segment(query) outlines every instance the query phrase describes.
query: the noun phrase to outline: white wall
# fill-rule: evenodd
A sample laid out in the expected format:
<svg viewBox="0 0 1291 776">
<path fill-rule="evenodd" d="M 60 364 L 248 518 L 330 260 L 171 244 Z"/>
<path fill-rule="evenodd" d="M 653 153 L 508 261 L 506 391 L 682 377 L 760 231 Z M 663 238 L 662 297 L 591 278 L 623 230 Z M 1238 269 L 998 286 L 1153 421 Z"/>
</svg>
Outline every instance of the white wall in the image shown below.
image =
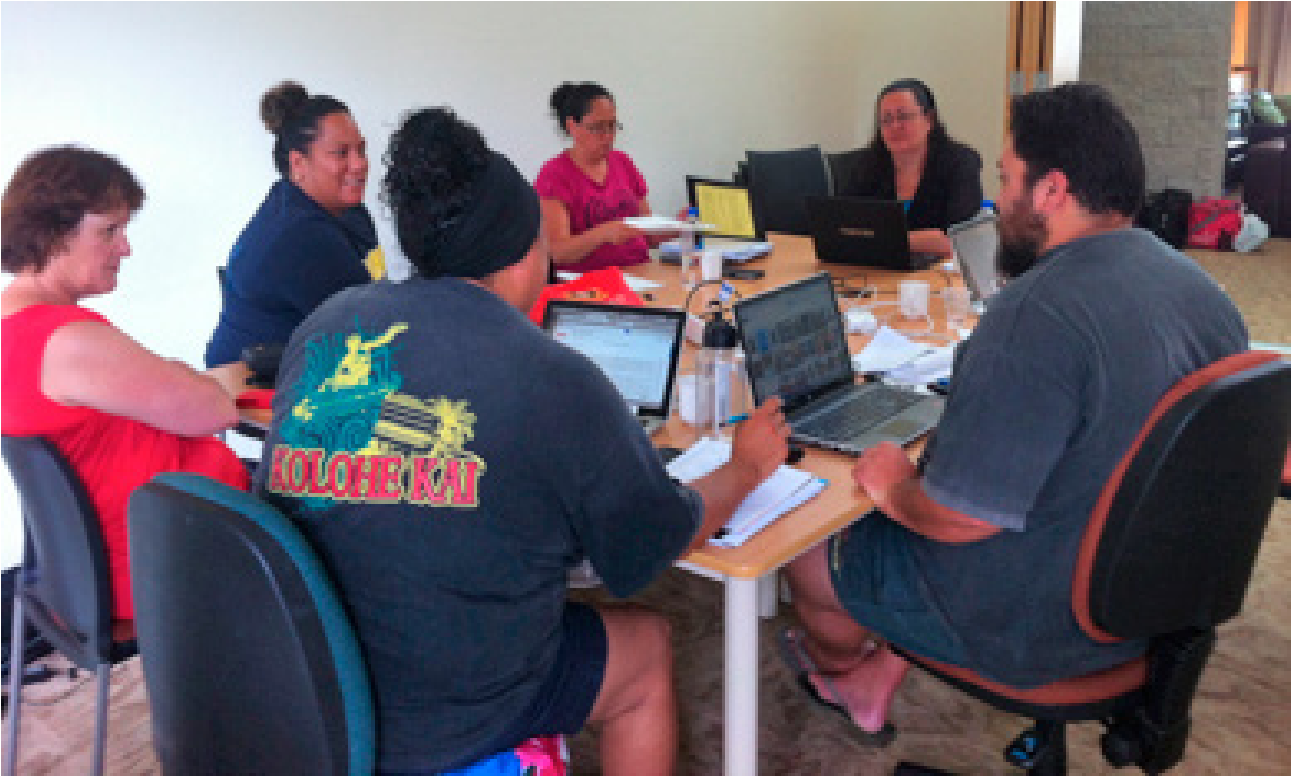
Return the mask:
<svg viewBox="0 0 1291 776">
<path fill-rule="evenodd" d="M 684 174 L 729 175 L 746 148 L 780 148 L 816 142 L 833 152 L 859 145 L 871 132 L 872 99 L 878 88 L 897 77 L 920 76 L 932 86 L 952 134 L 978 148 L 987 164 L 983 181 L 992 192 L 1002 126 L 1006 20 L 1005 3 L 125 3 L 2 2 L 0 11 L 0 172 L 6 181 L 23 157 L 41 146 L 74 141 L 117 155 L 142 180 L 149 198 L 129 229 L 135 255 L 124 264 L 116 293 L 88 303 L 153 350 L 197 365 L 219 310 L 215 269 L 275 177 L 270 158 L 271 138 L 258 121 L 258 99 L 267 87 L 286 77 L 347 102 L 367 137 L 374 162 L 367 195 L 389 252 L 395 244 L 377 195 L 381 153 L 401 114 L 411 107 L 446 104 L 479 126 L 490 142 L 530 176 L 562 146 L 546 106 L 551 89 L 562 80 L 599 80 L 615 94 L 624 131 L 619 140 L 652 185 L 651 203 L 657 212 L 674 212 L 684 202 Z M 6 489 L 0 534 L 17 535 L 12 496 Z M 14 542 L 0 537 L 0 566 Z"/>
</svg>

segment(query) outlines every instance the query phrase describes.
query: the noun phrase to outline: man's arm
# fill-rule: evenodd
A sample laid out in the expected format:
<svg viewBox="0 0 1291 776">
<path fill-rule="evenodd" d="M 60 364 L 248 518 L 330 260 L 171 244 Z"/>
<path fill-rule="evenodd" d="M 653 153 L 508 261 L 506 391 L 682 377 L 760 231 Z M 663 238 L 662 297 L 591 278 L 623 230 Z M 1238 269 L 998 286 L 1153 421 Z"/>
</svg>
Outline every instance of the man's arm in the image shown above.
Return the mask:
<svg viewBox="0 0 1291 776">
<path fill-rule="evenodd" d="M 710 474 L 692 483 L 690 487 L 700 494 L 704 503 L 703 521 L 687 549 L 691 551 L 701 548 L 723 527 L 748 494 L 775 471 L 785 461 L 787 454 L 788 425 L 780 408 L 780 398 L 773 396 L 757 408 L 735 430 L 730 461 Z"/>
<path fill-rule="evenodd" d="M 935 541 L 953 544 L 976 542 L 1000 532 L 999 527 L 941 505 L 926 494 L 914 466 L 900 447 L 888 441 L 869 449 L 862 453 L 853 471 L 854 480 L 887 516 L 912 531 Z"/>
</svg>

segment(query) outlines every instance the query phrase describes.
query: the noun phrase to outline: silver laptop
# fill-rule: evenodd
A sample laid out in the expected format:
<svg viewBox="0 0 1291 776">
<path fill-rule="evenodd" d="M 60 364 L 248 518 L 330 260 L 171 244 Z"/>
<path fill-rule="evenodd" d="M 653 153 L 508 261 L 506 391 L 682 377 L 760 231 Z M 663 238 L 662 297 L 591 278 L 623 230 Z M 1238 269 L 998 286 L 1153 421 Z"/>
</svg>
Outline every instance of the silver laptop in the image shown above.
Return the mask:
<svg viewBox="0 0 1291 776">
<path fill-rule="evenodd" d="M 938 423 L 944 404 L 943 398 L 876 383 L 856 383 L 844 327 L 828 274 L 820 273 L 738 302 L 734 308 L 755 400 L 760 403 L 772 395 L 780 395 L 793 439 L 843 451 L 859 452 L 885 440 L 902 445 L 926 433 Z"/>
<path fill-rule="evenodd" d="M 997 262 L 1000 245 L 997 218 L 994 213 L 982 213 L 967 221 L 949 227 L 946 231 L 953 244 L 957 263 L 977 312 L 983 312 L 987 301 L 997 293 L 1001 285 Z"/>
<path fill-rule="evenodd" d="M 648 434 L 656 432 L 668 420 L 674 377 L 684 337 L 685 315 L 684 311 L 641 307 L 621 306 L 566 300 L 548 301 L 542 325 L 555 340 L 582 353 L 595 363 L 619 391 Z"/>
</svg>

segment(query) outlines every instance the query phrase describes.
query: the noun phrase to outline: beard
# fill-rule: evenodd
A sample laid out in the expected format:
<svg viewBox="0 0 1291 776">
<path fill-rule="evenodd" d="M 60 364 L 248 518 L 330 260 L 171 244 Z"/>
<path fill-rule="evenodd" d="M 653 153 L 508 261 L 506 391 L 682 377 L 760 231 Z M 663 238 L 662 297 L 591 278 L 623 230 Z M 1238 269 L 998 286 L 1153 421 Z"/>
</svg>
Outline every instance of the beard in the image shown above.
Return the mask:
<svg viewBox="0 0 1291 776">
<path fill-rule="evenodd" d="M 999 219 L 1000 246 L 996 259 L 997 270 L 1004 279 L 1010 280 L 1022 275 L 1038 263 L 1042 247 L 1047 240 L 1047 226 L 1043 218 L 1033 211 L 1029 205 L 1020 199 L 1007 214 L 1001 212 Z"/>
</svg>

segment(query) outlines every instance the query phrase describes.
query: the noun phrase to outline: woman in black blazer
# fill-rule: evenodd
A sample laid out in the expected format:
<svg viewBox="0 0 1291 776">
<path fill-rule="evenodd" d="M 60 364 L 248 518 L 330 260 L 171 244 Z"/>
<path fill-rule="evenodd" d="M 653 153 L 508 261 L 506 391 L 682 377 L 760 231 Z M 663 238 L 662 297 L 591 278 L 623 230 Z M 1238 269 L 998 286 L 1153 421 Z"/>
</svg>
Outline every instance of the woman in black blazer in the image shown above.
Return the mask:
<svg viewBox="0 0 1291 776">
<path fill-rule="evenodd" d="M 901 201 L 905 204 L 911 251 L 951 258 L 952 244 L 944 231 L 950 226 L 976 215 L 982 203 L 981 158 L 975 150 L 950 138 L 937 112 L 934 98 L 928 86 L 916 79 L 902 79 L 885 86 L 876 99 L 875 132 L 870 144 L 847 155 L 836 164 L 835 194 Z"/>
</svg>

